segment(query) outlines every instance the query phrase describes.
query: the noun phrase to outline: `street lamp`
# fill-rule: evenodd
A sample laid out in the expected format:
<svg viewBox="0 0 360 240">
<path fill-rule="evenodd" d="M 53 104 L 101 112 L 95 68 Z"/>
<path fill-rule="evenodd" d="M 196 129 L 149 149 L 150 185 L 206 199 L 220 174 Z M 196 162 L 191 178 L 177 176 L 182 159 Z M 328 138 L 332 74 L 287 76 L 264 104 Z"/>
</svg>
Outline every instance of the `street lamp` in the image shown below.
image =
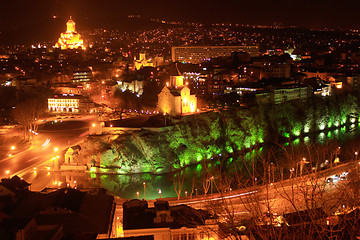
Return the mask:
<svg viewBox="0 0 360 240">
<path fill-rule="evenodd" d="M 272 184 L 274 181 L 274 163 L 272 162 L 271 161 L 269 174 L 272 174 L 272 179 L 273 177 Z M 271 176 L 269 179 L 270 183 L 271 181 Z"/>
<path fill-rule="evenodd" d="M 58 147 L 55 147 L 54 150 L 54 152 L 57 152 L 59 150 Z"/>
<path fill-rule="evenodd" d="M 185 198 L 187 198 L 187 193 L 189 192 L 185 191 Z"/>
<path fill-rule="evenodd" d="M 161 189 L 158 189 L 158 193 L 161 200 L 161 193 L 162 193 Z"/>
<path fill-rule="evenodd" d="M 143 182 L 144 192 L 144 201 L 146 198 L 146 184 L 147 183 Z"/>
<path fill-rule="evenodd" d="M 290 178 L 292 178 L 295 170 L 296 169 L 292 168 L 288 171 L 290 171 Z"/>
<path fill-rule="evenodd" d="M 210 179 L 211 189 L 211 195 L 213 192 L 213 183 L 214 177 L 213 175 Z"/>
<path fill-rule="evenodd" d="M 136 193 L 137 195 L 138 200 L 139 198 L 139 191 L 137 191 Z"/>
<path fill-rule="evenodd" d="M 339 162 L 338 154 L 340 154 L 341 147 L 340 146 L 336 149 L 335 154 L 335 161 L 333 162 L 337 161 L 335 162 Z M 332 168 L 332 161 L 330 161 L 330 168 Z"/>
<path fill-rule="evenodd" d="M 357 161 L 358 152 L 356 150 L 355 155 L 355 161 Z"/>
<path fill-rule="evenodd" d="M 15 146 L 11 146 L 10 150 L 11 148 L 11 150 L 15 150 Z"/>
</svg>

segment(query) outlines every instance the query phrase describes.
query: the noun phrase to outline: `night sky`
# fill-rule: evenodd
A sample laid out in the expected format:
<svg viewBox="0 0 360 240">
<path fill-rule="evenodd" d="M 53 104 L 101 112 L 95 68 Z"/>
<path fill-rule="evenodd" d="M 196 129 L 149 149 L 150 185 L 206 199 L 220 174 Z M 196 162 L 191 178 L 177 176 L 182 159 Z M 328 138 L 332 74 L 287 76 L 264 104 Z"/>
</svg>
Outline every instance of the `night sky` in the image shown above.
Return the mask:
<svg viewBox="0 0 360 240">
<path fill-rule="evenodd" d="M 295 25 L 303 27 L 339 27 L 360 28 L 360 17 L 358 13 L 360 8 L 360 1 L 308 0 L 297 1 L 285 0 L 250 0 L 246 1 L 238 0 L 184 0 L 180 1 L 166 0 L 155 1 L 145 0 L 130 1 L 114 0 L 1 0 L 0 30 L 4 33 L 30 32 L 37 28 L 39 33 L 49 28 L 58 33 L 62 30 L 67 19 L 71 14 L 78 25 L 80 29 L 90 29 L 103 25 L 107 27 L 112 22 L 116 27 L 116 22 L 130 14 L 140 14 L 144 17 L 151 18 L 161 18 L 165 20 L 174 20 L 200 22 L 227 22 L 245 24 L 253 24 L 270 25 L 275 22 L 279 22 L 286 26 Z M 57 15 L 58 19 L 52 19 L 53 15 Z"/>
</svg>

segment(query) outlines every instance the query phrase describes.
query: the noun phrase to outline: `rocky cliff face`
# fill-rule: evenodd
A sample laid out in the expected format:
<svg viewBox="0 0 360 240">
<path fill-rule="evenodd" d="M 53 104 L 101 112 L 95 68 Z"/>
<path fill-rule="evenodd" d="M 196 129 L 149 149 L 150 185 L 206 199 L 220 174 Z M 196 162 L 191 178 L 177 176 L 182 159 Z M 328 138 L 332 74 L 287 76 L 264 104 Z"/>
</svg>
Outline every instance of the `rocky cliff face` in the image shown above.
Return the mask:
<svg viewBox="0 0 360 240">
<path fill-rule="evenodd" d="M 214 112 L 185 116 L 173 126 L 164 131 L 154 132 L 146 130 L 120 135 L 90 137 L 82 146 L 84 159 L 86 162 L 95 161 L 97 166 L 101 166 L 104 172 L 110 171 L 116 173 L 141 173 L 145 172 L 156 173 L 162 173 L 183 167 L 187 165 L 211 158 L 216 155 L 235 152 L 265 142 L 277 142 L 282 139 L 292 138 L 349 124 L 357 123 L 359 119 L 359 102 L 357 98 L 351 95 L 323 99 L 319 98 L 310 99 L 307 103 L 297 102 L 290 102 L 278 105 L 259 106 L 245 109 L 228 110 L 220 113 Z"/>
</svg>

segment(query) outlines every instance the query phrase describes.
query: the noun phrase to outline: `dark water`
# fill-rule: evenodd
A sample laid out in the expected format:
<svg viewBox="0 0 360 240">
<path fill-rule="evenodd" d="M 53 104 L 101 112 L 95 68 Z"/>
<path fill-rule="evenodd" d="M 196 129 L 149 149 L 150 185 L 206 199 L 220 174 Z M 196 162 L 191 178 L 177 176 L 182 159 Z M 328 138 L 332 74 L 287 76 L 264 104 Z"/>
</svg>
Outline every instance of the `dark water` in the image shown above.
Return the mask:
<svg viewBox="0 0 360 240">
<path fill-rule="evenodd" d="M 93 183 L 106 189 L 111 193 L 122 198 L 144 198 L 144 184 L 145 182 L 146 199 L 154 199 L 159 197 L 158 189 L 161 189 L 161 197 L 178 197 L 173 187 L 179 183 L 183 182 L 181 194 L 181 197 L 185 197 L 185 191 L 187 191 L 187 196 L 199 194 L 204 194 L 205 188 L 209 194 L 212 188 L 214 192 L 216 181 L 220 181 L 215 177 L 212 181 L 211 177 L 220 169 L 228 175 L 232 175 L 240 172 L 245 179 L 249 174 L 245 163 L 247 163 L 247 167 L 252 167 L 252 161 L 255 161 L 263 152 L 268 150 L 269 146 L 262 147 L 229 157 L 230 156 L 217 156 L 210 161 L 187 167 L 181 172 L 171 173 L 161 175 L 145 174 L 121 175 L 116 175 L 90 174 L 90 177 Z M 319 144 L 325 145 L 330 141 L 337 141 L 344 151 L 352 151 L 353 149 L 344 150 L 358 140 L 360 129 L 359 124 L 352 124 L 352 125 L 318 133 L 307 136 L 294 139 L 290 142 L 285 143 L 284 146 L 292 146 L 299 148 L 304 145 Z"/>
</svg>

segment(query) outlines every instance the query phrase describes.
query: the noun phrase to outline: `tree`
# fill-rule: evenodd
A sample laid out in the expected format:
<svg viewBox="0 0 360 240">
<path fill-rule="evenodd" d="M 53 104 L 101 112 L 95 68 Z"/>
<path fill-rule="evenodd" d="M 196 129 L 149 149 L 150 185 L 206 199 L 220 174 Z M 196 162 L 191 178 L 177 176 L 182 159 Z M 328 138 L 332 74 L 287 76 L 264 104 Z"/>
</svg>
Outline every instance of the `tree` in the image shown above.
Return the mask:
<svg viewBox="0 0 360 240">
<path fill-rule="evenodd" d="M 31 141 L 33 136 L 38 130 L 39 121 L 38 121 L 40 117 L 44 112 L 43 103 L 42 105 L 41 101 L 34 98 L 21 102 L 16 105 L 15 109 L 11 112 L 15 120 L 19 122 L 19 123 L 23 128 L 24 135 L 24 139 L 27 140 Z"/>
<path fill-rule="evenodd" d="M 216 220 L 224 239 L 240 239 L 243 234 L 255 239 L 351 239 L 347 236 L 355 237 L 358 231 L 352 226 L 357 226 L 360 215 L 354 209 L 360 207 L 358 192 L 360 183 L 356 167 L 353 174 L 349 173 L 351 181 L 349 185 L 344 182 L 336 183 L 327 183 L 322 175 L 332 170 L 319 171 L 313 172 L 311 168 L 304 168 L 302 175 L 282 181 L 269 182 L 268 168 L 270 156 L 261 158 L 263 174 L 252 175 L 251 177 L 263 178 L 259 181 L 264 185 L 248 187 L 246 179 L 240 179 L 241 173 L 228 175 L 224 174 L 219 169 L 213 173 L 217 181 L 213 184 L 216 188 L 216 195 L 206 195 L 204 207 L 212 215 L 217 216 Z M 235 182 L 241 188 L 241 183 L 248 188 L 229 191 Z M 278 176 L 281 168 L 277 166 L 277 161 L 273 160 L 273 164 L 276 164 L 273 175 Z M 298 157 L 296 153 L 288 153 L 283 156 L 296 157 L 292 159 L 296 163 Z M 339 211 L 340 206 L 351 206 L 351 211 Z M 315 149 L 311 149 L 309 159 L 313 159 Z M 232 169 L 241 169 L 238 165 Z M 324 161 L 326 156 L 320 160 Z M 318 156 L 323 155 L 319 152 Z M 249 171 L 250 175 L 254 173 Z"/>
<path fill-rule="evenodd" d="M 179 170 L 181 171 L 174 172 L 172 178 L 174 186 L 174 189 L 177 195 L 178 200 L 180 199 L 183 185 L 185 177 L 185 171 L 183 170 Z"/>
<path fill-rule="evenodd" d="M 109 105 L 113 110 L 113 112 L 116 118 L 122 119 L 122 115 L 125 109 L 125 105 L 122 99 L 121 98 L 121 91 L 118 87 L 114 92 L 110 99 L 109 100 Z"/>
</svg>

